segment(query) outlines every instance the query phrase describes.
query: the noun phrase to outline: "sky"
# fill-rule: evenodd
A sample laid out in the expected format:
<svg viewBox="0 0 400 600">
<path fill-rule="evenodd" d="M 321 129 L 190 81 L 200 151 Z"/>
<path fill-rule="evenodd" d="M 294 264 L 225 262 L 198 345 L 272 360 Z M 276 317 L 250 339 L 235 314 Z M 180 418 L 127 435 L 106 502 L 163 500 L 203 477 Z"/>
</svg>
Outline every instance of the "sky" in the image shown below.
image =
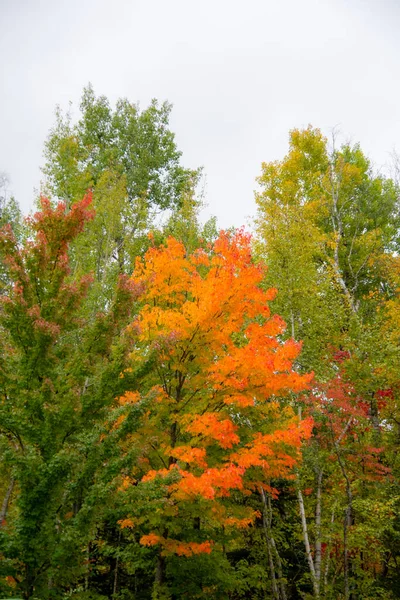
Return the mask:
<svg viewBox="0 0 400 600">
<path fill-rule="evenodd" d="M 203 166 L 206 178 L 204 219 L 215 214 L 221 227 L 248 225 L 255 214 L 254 191 L 262 162 L 280 159 L 286 154 L 289 130 L 310 124 L 321 129 L 327 136 L 335 128 L 345 141 L 358 142 L 377 168 L 387 168 L 393 150 L 400 150 L 400 0 L 180 0 L 0 0 L 0 172 L 6 172 L 10 180 L 10 188 L 26 213 L 30 210 L 40 185 L 44 143 L 53 124 L 56 104 L 67 110 L 70 100 L 76 117 L 83 87 L 91 82 L 97 95 L 106 95 L 112 103 L 123 96 L 145 108 L 153 97 L 174 104 L 170 123 L 186 167 Z"/>
</svg>

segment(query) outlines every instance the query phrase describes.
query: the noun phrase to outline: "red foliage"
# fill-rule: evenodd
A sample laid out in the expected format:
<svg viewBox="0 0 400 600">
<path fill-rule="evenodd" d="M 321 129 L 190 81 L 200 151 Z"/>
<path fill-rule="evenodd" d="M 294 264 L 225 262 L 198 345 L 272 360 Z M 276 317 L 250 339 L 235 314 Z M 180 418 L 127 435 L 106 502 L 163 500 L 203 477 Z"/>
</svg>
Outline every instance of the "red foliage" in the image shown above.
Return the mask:
<svg viewBox="0 0 400 600">
<path fill-rule="evenodd" d="M 0 230 L 0 251 L 4 259 L 12 285 L 7 294 L 0 299 L 3 305 L 6 318 L 18 321 L 20 327 L 24 329 L 24 336 L 39 337 L 50 341 L 56 339 L 62 328 L 80 303 L 92 280 L 91 276 L 83 276 L 79 281 L 68 282 L 67 277 L 70 271 L 69 264 L 68 249 L 71 242 L 79 233 L 88 221 L 93 218 L 94 212 L 89 209 L 92 200 L 90 192 L 81 201 L 74 204 L 70 211 L 66 211 L 65 204 L 59 203 L 54 209 L 48 199 L 42 197 L 41 202 L 42 211 L 27 219 L 34 237 L 20 248 L 9 224 Z"/>
</svg>

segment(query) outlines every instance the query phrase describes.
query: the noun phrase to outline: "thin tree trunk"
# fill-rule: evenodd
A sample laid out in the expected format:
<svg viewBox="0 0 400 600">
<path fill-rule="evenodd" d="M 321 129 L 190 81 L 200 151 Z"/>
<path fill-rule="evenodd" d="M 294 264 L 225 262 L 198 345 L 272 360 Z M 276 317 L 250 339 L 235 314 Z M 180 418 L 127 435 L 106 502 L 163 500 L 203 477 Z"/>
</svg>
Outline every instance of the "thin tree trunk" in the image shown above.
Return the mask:
<svg viewBox="0 0 400 600">
<path fill-rule="evenodd" d="M 343 527 L 343 542 L 344 550 L 343 555 L 344 577 L 344 586 L 345 600 L 349 600 L 350 596 L 350 565 L 348 545 L 348 531 L 353 522 L 353 507 L 352 509 L 353 499 L 351 485 L 340 451 L 339 442 L 342 438 L 347 430 L 352 419 L 350 419 L 344 430 L 338 440 L 334 440 L 334 444 L 339 465 L 346 483 L 346 488 L 347 504 Z"/>
<path fill-rule="evenodd" d="M 314 595 L 317 600 L 320 596 L 320 579 L 317 579 L 316 572 L 312 555 L 309 538 L 308 531 L 307 521 L 305 512 L 303 496 L 300 487 L 299 476 L 297 479 L 297 495 L 302 526 L 303 537 L 306 553 L 307 560 L 312 581 L 313 585 Z M 299 421 L 301 421 L 301 408 L 299 405 L 298 411 Z M 322 478 L 322 472 L 321 475 Z"/>
<path fill-rule="evenodd" d="M 123 234 L 122 236 L 118 238 L 115 240 L 117 244 L 117 249 L 116 247 L 118 265 L 120 274 L 124 273 L 125 260 L 124 243 L 124 239 Z"/>
<path fill-rule="evenodd" d="M 113 593 L 113 597 L 115 597 L 117 593 L 118 589 L 118 578 L 119 558 L 119 548 L 121 536 L 121 531 L 120 529 L 118 536 L 118 540 L 117 553 L 115 567 L 114 572 Z"/>
<path fill-rule="evenodd" d="M 273 559 L 273 556 L 271 544 L 269 539 L 266 533 L 267 549 L 269 562 L 271 581 L 272 592 L 273 598 L 275 600 L 280 600 L 279 596 L 279 592 L 276 580 L 275 567 Z"/>
<path fill-rule="evenodd" d="M 319 470 L 317 473 L 317 488 L 316 499 L 315 522 L 315 562 L 314 560 L 315 568 L 315 574 L 316 580 L 318 584 L 318 588 L 320 591 L 321 571 L 322 552 L 321 533 L 321 492 L 322 484 L 323 470 Z"/>
<path fill-rule="evenodd" d="M 344 590 L 345 596 L 345 600 L 348 600 L 350 596 L 349 575 L 349 563 L 348 540 L 348 529 L 350 522 L 351 515 L 349 512 L 349 507 L 347 507 L 345 515 L 344 524 L 343 536 L 344 554 L 344 584 L 345 588 Z"/>
<path fill-rule="evenodd" d="M 0 513 L 0 529 L 1 529 L 5 520 L 7 513 L 10 499 L 14 488 L 15 482 L 14 478 L 11 478 L 10 483 L 8 487 L 4 498 L 3 501 Z"/>
<path fill-rule="evenodd" d="M 331 523 L 331 530 L 330 532 L 328 545 L 326 549 L 326 559 L 324 573 L 324 593 L 326 594 L 327 589 L 328 585 L 328 580 L 330 561 L 331 541 L 333 533 L 333 526 L 335 518 L 335 514 L 336 504 L 334 504 L 334 506 L 332 510 Z"/>
<path fill-rule="evenodd" d="M 310 545 L 309 539 L 308 530 L 303 497 L 300 488 L 299 482 L 298 481 L 297 490 L 297 494 L 300 512 L 301 522 L 302 523 L 303 539 L 305 547 L 307 559 L 313 585 L 314 595 L 317 600 L 319 597 L 319 582 L 317 581 L 315 569 Z"/>
<path fill-rule="evenodd" d="M 353 314 L 357 313 L 357 307 L 344 279 L 340 265 L 339 254 L 339 248 L 342 237 L 343 229 L 341 216 L 338 204 L 339 198 L 339 192 L 338 185 L 340 184 L 335 182 L 334 167 L 331 163 L 330 172 L 331 192 L 333 207 L 332 206 L 331 221 L 335 238 L 334 241 L 334 255 L 332 265 L 338 282 L 347 300 Z"/>
<path fill-rule="evenodd" d="M 158 556 L 157 560 L 155 576 L 155 580 L 156 586 L 160 587 L 164 582 L 165 576 L 165 559 L 161 554 L 161 550 Z"/>
<path fill-rule="evenodd" d="M 85 577 L 85 591 L 88 591 L 89 587 L 89 582 L 90 562 L 90 542 L 89 542 L 86 549 L 86 559 L 87 567 Z"/>
<path fill-rule="evenodd" d="M 116 561 L 114 572 L 113 592 L 113 597 L 115 597 L 117 593 L 118 583 L 118 574 L 119 560 L 119 556 L 117 556 Z"/>
<path fill-rule="evenodd" d="M 267 500 L 269 515 L 269 529 L 271 545 L 274 551 L 276 559 L 277 565 L 277 569 L 279 580 L 279 588 L 282 600 L 287 600 L 286 590 L 285 583 L 283 577 L 283 572 L 282 563 L 274 538 L 272 534 L 272 510 L 271 499 L 268 495 Z M 264 496 L 265 499 L 265 493 Z"/>
<path fill-rule="evenodd" d="M 260 491 L 261 498 L 263 505 L 263 525 L 265 537 L 267 544 L 268 559 L 271 578 L 271 582 L 273 598 L 275 600 L 287 600 L 284 581 L 283 583 L 282 564 L 271 530 L 271 518 L 272 512 L 270 503 L 268 506 L 263 488 L 261 486 Z M 278 568 L 279 588 L 276 578 L 274 555 L 277 561 Z"/>
</svg>

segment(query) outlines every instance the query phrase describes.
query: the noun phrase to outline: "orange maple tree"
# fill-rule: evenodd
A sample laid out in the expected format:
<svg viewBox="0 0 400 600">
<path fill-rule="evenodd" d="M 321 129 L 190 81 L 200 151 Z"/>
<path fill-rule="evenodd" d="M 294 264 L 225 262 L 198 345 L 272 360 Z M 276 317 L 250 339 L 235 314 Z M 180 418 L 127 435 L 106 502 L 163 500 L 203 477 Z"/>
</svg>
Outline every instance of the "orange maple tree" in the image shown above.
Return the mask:
<svg viewBox="0 0 400 600">
<path fill-rule="evenodd" d="M 273 478 L 289 476 L 298 459 L 301 441 L 310 435 L 312 419 L 300 421 L 283 397 L 306 389 L 313 375 L 300 375 L 293 370 L 293 362 L 301 348 L 294 340 L 279 341 L 286 326 L 280 317 L 271 314 L 267 303 L 275 297 L 276 289 L 262 290 L 263 267 L 253 263 L 249 236 L 240 230 L 234 234 L 222 233 L 211 248 L 187 255 L 183 244 L 170 237 L 163 247 L 153 247 L 136 264 L 131 283 L 142 291 L 142 304 L 138 315 L 127 331 L 130 347 L 130 370 L 138 374 L 138 388 L 118 399 L 121 409 L 117 428 L 131 409 L 138 415 L 139 425 L 127 442 L 136 446 L 138 454 L 137 465 L 133 472 L 124 477 L 120 490 L 124 494 L 133 486 L 146 495 L 146 511 L 135 513 L 120 521 L 121 527 L 138 528 L 142 545 L 160 547 L 161 554 L 191 555 L 211 552 L 217 530 L 248 527 L 259 514 L 241 502 L 232 502 L 234 495 L 247 496 L 263 487 L 273 492 L 267 483 Z"/>
</svg>

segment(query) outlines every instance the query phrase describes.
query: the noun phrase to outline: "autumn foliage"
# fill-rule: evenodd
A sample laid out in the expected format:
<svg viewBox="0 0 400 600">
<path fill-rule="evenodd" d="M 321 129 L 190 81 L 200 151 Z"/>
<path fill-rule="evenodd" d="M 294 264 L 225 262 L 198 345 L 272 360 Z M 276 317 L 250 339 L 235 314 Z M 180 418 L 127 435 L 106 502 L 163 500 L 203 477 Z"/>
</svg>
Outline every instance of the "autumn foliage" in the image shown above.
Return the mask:
<svg viewBox="0 0 400 600">
<path fill-rule="evenodd" d="M 145 376 L 140 389 L 128 392 L 118 400 L 124 407 L 143 405 L 141 425 L 129 441 L 140 449 L 139 467 L 134 474 L 138 487 L 158 485 L 164 498 L 164 508 L 159 508 L 159 518 L 141 539 L 143 545 L 159 545 L 163 553 L 189 555 L 212 551 L 212 540 L 202 538 L 224 525 L 242 527 L 254 521 L 256 515 L 247 509 L 235 508 L 223 501 L 237 491 L 247 495 L 277 477 L 289 477 L 298 459 L 301 440 L 310 436 L 312 419 L 300 421 L 291 408 L 282 406 L 278 399 L 307 388 L 313 375 L 300 375 L 293 370 L 293 362 L 301 348 L 292 339 L 282 343 L 279 338 L 286 327 L 282 319 L 270 313 L 268 305 L 277 292 L 273 289 L 263 290 L 260 286 L 264 276 L 263 268 L 252 261 L 249 236 L 240 231 L 235 234 L 222 233 L 212 248 L 200 249 L 188 256 L 183 245 L 171 237 L 164 246 L 151 248 L 143 259 L 137 261 L 132 281 L 142 291 L 140 312 L 129 328 L 131 370 L 143 369 L 145 362 L 154 365 L 151 374 Z M 182 520 L 189 515 L 202 521 L 196 533 L 197 540 L 175 538 L 170 534 L 182 532 Z"/>
<path fill-rule="evenodd" d="M 88 87 L 83 97 L 82 120 L 75 126 L 61 118 L 49 139 L 46 187 L 54 199 L 40 199 L 37 213 L 24 220 L 15 203 L 0 195 L 0 597 L 35 599 L 236 600 L 250 599 L 389 600 L 400 597 L 400 495 L 399 486 L 400 410 L 400 301 L 399 183 L 375 172 L 358 145 L 332 148 L 318 129 L 290 132 L 288 153 L 282 160 L 262 164 L 254 240 L 242 229 L 218 233 L 215 219 L 201 225 L 196 187 L 200 173 L 183 168 L 168 125 L 169 106 L 153 103 L 145 113 L 124 99 L 114 111 Z"/>
<path fill-rule="evenodd" d="M 20 248 L 10 225 L 6 225 L 0 232 L 0 249 L 5 258 L 5 263 L 10 279 L 14 282 L 12 293 L 1 298 L 5 315 L 15 318 L 19 313 L 20 325 L 24 324 L 25 329 L 23 335 L 27 336 L 31 326 L 35 332 L 51 339 L 56 338 L 69 313 L 75 311 L 92 279 L 89 275 L 82 277 L 80 281 L 68 282 L 67 278 L 70 273 L 70 268 L 68 252 L 70 243 L 83 229 L 86 223 L 94 217 L 94 212 L 90 208 L 92 198 L 90 192 L 67 213 L 65 204 L 61 202 L 54 208 L 47 198 L 41 198 L 41 210 L 27 220 L 34 237 L 26 243 L 25 247 Z M 18 338 L 21 342 L 21 333 Z"/>
</svg>

